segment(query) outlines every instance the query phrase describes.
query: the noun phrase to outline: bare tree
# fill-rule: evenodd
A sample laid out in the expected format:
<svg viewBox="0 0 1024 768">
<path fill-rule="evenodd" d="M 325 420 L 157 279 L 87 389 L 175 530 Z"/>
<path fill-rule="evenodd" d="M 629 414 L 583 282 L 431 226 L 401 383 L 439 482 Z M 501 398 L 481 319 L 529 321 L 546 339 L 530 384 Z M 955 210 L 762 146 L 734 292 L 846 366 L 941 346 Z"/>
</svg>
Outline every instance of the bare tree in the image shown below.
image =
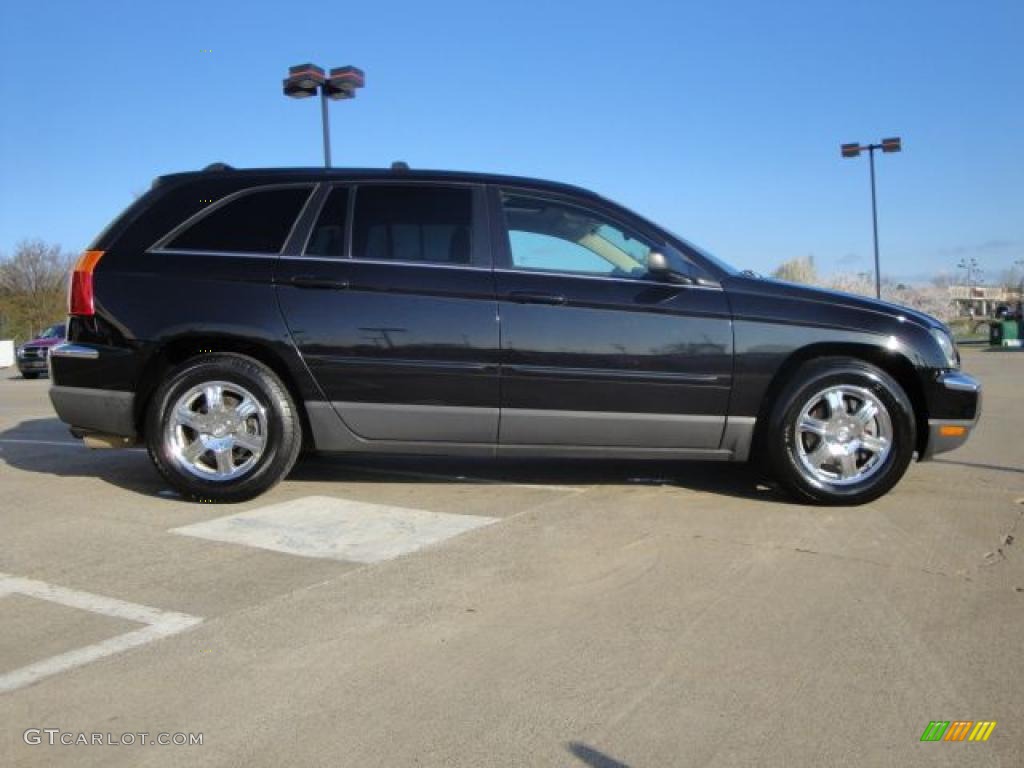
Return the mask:
<svg viewBox="0 0 1024 768">
<path fill-rule="evenodd" d="M 999 282 L 1002 288 L 1007 292 L 1013 294 L 1019 293 L 1024 282 L 1024 268 L 1015 264 L 1002 272 Z"/>
<path fill-rule="evenodd" d="M 46 326 L 60 319 L 65 312 L 67 280 L 73 257 L 58 246 L 38 240 L 25 240 L 17 244 L 13 255 L 9 257 L 0 256 L 0 337 L 21 339 L 34 337 Z"/>
</svg>

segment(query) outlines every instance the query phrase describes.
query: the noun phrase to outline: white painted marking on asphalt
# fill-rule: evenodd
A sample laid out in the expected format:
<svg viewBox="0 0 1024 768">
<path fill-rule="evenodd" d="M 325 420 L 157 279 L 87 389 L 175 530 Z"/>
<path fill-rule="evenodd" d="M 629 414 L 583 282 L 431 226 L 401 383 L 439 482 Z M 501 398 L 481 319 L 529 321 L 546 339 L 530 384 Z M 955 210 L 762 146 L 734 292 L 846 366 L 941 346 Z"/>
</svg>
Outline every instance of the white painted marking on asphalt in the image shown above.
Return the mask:
<svg viewBox="0 0 1024 768">
<path fill-rule="evenodd" d="M 61 441 L 36 440 L 32 439 L 24 439 L 2 438 L 0 443 L 30 444 L 69 447 L 85 447 L 81 442 Z"/>
<path fill-rule="evenodd" d="M 32 440 L 14 437 L 0 437 L 0 442 L 4 442 L 23 443 L 29 445 L 57 445 L 61 447 L 78 447 L 92 451 L 102 451 L 105 449 L 91 449 L 83 442 L 73 442 L 70 440 Z M 109 449 L 112 451 L 145 451 L 139 447 L 123 447 L 123 449 Z"/>
<path fill-rule="evenodd" d="M 0 573 L 0 596 L 16 593 L 86 611 L 148 625 L 142 628 L 36 662 L 0 675 L 0 692 L 10 692 L 34 683 L 42 679 L 126 650 L 184 631 L 202 622 L 202 618 L 181 613 L 165 611 L 100 595 L 73 590 L 39 581 L 21 578 Z"/>
<path fill-rule="evenodd" d="M 309 496 L 174 529 L 174 533 L 304 556 L 367 563 L 377 563 L 419 550 L 471 530 L 498 522 L 499 518 L 433 512 L 425 510 L 397 507 L 322 496 Z"/>
</svg>

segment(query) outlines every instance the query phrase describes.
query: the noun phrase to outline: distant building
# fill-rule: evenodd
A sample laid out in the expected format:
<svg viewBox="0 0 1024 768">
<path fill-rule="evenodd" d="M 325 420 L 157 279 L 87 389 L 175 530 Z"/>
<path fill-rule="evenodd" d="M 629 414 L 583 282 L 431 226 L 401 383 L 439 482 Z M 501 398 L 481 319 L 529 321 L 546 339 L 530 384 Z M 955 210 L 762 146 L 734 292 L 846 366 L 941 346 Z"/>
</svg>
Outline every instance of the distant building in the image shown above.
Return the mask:
<svg viewBox="0 0 1024 768">
<path fill-rule="evenodd" d="M 1000 305 L 1006 305 L 1013 308 L 1021 298 L 1021 294 L 1016 291 L 1007 291 L 1004 286 L 969 285 L 951 285 L 948 289 L 950 298 L 956 306 L 959 315 L 968 315 L 972 314 L 977 317 L 992 316 Z"/>
</svg>

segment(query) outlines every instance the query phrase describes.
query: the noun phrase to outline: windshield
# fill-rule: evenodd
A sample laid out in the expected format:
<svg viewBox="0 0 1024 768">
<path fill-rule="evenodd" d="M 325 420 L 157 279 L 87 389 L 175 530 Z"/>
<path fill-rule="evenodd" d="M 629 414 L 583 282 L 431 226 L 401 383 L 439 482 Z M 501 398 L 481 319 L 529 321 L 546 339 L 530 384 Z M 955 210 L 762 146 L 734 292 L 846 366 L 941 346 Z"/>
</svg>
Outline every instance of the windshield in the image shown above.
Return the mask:
<svg viewBox="0 0 1024 768">
<path fill-rule="evenodd" d="M 45 339 L 55 338 L 62 339 L 65 335 L 65 329 L 63 324 L 57 324 L 59 325 L 54 325 L 46 329 L 38 338 Z"/>
</svg>

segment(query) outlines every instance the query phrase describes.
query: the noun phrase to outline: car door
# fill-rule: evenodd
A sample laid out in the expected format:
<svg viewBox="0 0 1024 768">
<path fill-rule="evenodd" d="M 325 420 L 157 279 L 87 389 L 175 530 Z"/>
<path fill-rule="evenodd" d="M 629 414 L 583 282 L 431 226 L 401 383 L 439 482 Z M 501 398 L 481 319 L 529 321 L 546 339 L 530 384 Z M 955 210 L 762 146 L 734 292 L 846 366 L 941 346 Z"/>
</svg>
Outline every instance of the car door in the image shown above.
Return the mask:
<svg viewBox="0 0 1024 768">
<path fill-rule="evenodd" d="M 583 199 L 524 188 L 491 188 L 492 220 L 497 223 L 495 276 L 501 322 L 502 406 L 499 445 L 508 454 L 514 446 L 573 446 L 614 448 L 716 450 L 721 444 L 731 384 L 733 334 L 725 292 L 679 250 L 622 211 L 592 198 Z M 664 252 L 695 280 L 691 285 L 655 280 L 646 270 L 647 256 L 652 250 Z"/>
<path fill-rule="evenodd" d="M 409 181 L 336 184 L 329 190 L 300 253 L 281 258 L 277 278 L 280 304 L 295 343 L 317 383 L 343 423 L 356 437 L 370 441 L 427 441 L 494 445 L 498 421 L 498 330 L 482 186 Z"/>
</svg>

